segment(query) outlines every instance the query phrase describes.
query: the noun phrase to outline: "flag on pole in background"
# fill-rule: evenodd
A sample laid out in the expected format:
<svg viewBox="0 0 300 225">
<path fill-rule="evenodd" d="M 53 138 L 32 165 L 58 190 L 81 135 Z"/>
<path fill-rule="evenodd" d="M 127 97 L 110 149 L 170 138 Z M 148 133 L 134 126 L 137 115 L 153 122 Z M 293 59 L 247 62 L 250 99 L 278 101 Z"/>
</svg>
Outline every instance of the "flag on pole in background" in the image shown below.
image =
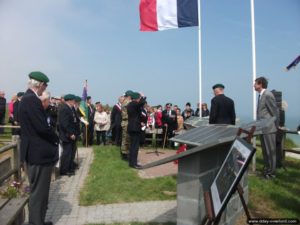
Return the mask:
<svg viewBox="0 0 300 225">
<path fill-rule="evenodd" d="M 81 113 L 84 117 L 86 120 L 88 117 L 88 110 L 86 102 L 87 96 L 87 81 L 86 79 L 83 89 L 82 98 L 79 109 Z"/>
<path fill-rule="evenodd" d="M 140 31 L 159 31 L 168 29 L 185 27 L 194 26 L 198 26 L 198 4 L 197 0 L 140 0 Z"/>
<path fill-rule="evenodd" d="M 296 67 L 296 66 L 300 61 L 300 54 L 295 60 L 286 67 L 287 72 L 288 71 L 292 68 Z"/>
</svg>

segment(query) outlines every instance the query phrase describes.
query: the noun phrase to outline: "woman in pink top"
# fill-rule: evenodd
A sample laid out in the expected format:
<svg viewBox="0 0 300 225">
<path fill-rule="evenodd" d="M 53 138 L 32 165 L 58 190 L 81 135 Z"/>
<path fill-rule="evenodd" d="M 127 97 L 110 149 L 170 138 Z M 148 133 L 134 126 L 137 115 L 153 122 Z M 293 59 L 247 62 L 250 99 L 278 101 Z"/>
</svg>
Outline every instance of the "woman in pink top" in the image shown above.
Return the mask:
<svg viewBox="0 0 300 225">
<path fill-rule="evenodd" d="M 155 128 L 161 128 L 162 126 L 162 106 L 160 105 L 157 106 L 157 111 L 156 111 L 154 116 L 155 118 Z"/>
</svg>

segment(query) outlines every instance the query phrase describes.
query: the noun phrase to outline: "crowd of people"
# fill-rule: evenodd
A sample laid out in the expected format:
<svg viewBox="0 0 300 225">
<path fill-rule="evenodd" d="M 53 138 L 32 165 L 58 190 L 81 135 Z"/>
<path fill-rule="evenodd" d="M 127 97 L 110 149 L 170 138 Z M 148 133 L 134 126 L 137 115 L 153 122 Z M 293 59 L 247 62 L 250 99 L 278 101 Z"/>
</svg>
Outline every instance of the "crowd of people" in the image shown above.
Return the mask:
<svg viewBox="0 0 300 225">
<path fill-rule="evenodd" d="M 74 114 L 75 131 L 76 141 L 81 140 L 83 146 L 97 145 L 110 143 L 121 147 L 122 158 L 126 159 L 129 152 L 126 141 L 128 123 L 127 106 L 132 100 L 133 91 L 129 90 L 118 98 L 118 102 L 112 107 L 100 103 L 99 101 L 93 104 L 91 96 L 87 96 L 86 101 L 86 113 L 80 106 L 82 98 L 78 96 L 68 94 L 61 97 L 51 97 L 49 92 L 46 91 L 39 97 L 42 101 L 49 126 L 58 133 L 62 133 L 64 130 L 63 126 L 65 122 L 65 113 L 64 109 L 66 105 L 73 108 Z M 165 105 L 151 106 L 145 100 L 140 107 L 141 132 L 140 143 L 144 144 L 145 140 L 145 132 L 152 129 L 163 129 L 163 133 L 167 132 L 167 139 L 171 138 L 177 133 L 184 129 L 184 121 L 192 116 L 200 116 L 200 111 L 203 117 L 209 117 L 209 111 L 206 103 L 198 104 L 197 108 L 193 110 L 190 103 L 186 103 L 184 110 L 182 110 L 177 106 L 167 102 Z M 11 98 L 7 105 L 4 92 L 0 91 L 0 123 L 3 125 L 8 123 L 15 126 L 19 126 L 19 104 L 25 92 L 19 92 Z M 20 128 L 12 128 L 12 136 L 20 135 Z M 5 122 L 5 118 L 6 107 L 8 107 L 8 120 Z M 60 113 L 62 116 L 58 117 Z"/>
<path fill-rule="evenodd" d="M 136 161 L 139 144 L 143 145 L 145 141 L 146 132 L 153 129 L 162 131 L 162 136 L 165 140 L 160 144 L 175 148 L 173 143 L 168 140 L 185 129 L 184 121 L 193 116 L 209 117 L 210 124 L 235 124 L 235 113 L 234 104 L 232 100 L 223 94 L 224 85 L 218 84 L 213 86 L 215 96 L 211 102 L 211 109 L 209 110 L 206 103 L 198 104 L 195 110 L 192 109 L 190 101 L 186 103 L 185 107 L 182 111 L 178 106 L 171 103 L 166 103 L 163 108 L 163 105 L 151 106 L 147 104 L 146 97 L 139 93 L 129 90 L 120 96 L 117 103 L 111 108 L 107 105 L 102 105 L 99 101 L 93 104 L 91 96 L 87 96 L 85 100 L 78 96 L 71 94 L 64 95 L 63 97 L 50 97 L 50 93 L 45 91 L 38 96 L 42 103 L 48 126 L 58 134 L 60 143 L 63 150 L 60 155 L 60 171 L 61 175 L 73 175 L 77 166 L 74 160 L 77 147 L 76 143 L 81 139 L 83 146 L 97 145 L 110 143 L 120 147 L 120 152 L 122 159 L 129 161 L 129 166 L 136 168 L 140 167 Z M 20 125 L 20 112 L 19 108 L 24 92 L 18 92 L 11 100 L 8 104 L 9 112 L 8 123 L 16 126 Z M 6 101 L 4 96 L 4 92 L 0 92 L 0 123 L 4 124 Z M 13 127 L 12 132 L 13 137 L 20 134 L 21 129 Z M 80 106 L 84 100 L 85 109 Z M 131 154 L 130 149 L 133 149 L 134 154 Z"/>
<path fill-rule="evenodd" d="M 234 101 L 224 94 L 225 85 L 217 84 L 212 87 L 215 96 L 211 99 L 210 111 L 206 103 L 198 104 L 197 109 L 193 110 L 190 103 L 186 103 L 183 111 L 176 105 L 169 103 L 152 107 L 147 104 L 147 99 L 144 94 L 129 90 L 120 96 L 117 103 L 113 107 L 103 106 L 100 102 L 92 103 L 92 99 L 89 95 L 84 99 L 73 94 L 67 94 L 60 98 L 52 97 L 46 89 L 50 80 L 43 72 L 31 72 L 29 75 L 28 88 L 26 92 L 18 92 L 8 104 L 8 121 L 4 121 L 7 104 L 4 91 L 0 91 L 0 124 L 10 123 L 15 126 L 12 130 L 12 136 L 21 136 L 21 162 L 26 165 L 30 185 L 29 214 L 29 223 L 50 225 L 53 223 L 45 221 L 52 169 L 60 158 L 60 175 L 73 176 L 78 165 L 75 160 L 77 141 L 81 140 L 84 146 L 106 144 L 110 143 L 119 147 L 122 159 L 127 160 L 130 167 L 137 169 L 141 167 L 138 163 L 138 152 L 145 139 L 145 131 L 153 129 L 161 129 L 164 137 L 168 140 L 184 129 L 184 121 L 193 116 L 209 117 L 209 124 L 228 124 L 235 125 L 236 118 Z M 269 179 L 275 178 L 276 158 L 276 146 L 275 133 L 278 126 L 276 120 L 261 137 L 263 156 L 265 165 L 264 172 L 264 178 Z M 264 77 L 255 79 L 254 88 L 259 94 L 257 113 L 258 119 L 278 117 L 278 112 L 273 94 L 266 90 L 268 83 Z M 59 145 L 62 150 L 59 155 Z"/>
</svg>

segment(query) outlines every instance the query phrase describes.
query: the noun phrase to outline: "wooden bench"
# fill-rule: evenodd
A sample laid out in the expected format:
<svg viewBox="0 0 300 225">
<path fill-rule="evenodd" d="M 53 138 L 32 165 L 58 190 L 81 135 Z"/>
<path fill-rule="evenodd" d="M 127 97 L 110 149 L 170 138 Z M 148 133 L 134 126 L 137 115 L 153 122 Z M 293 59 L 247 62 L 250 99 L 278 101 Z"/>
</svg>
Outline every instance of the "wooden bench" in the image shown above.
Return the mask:
<svg viewBox="0 0 300 225">
<path fill-rule="evenodd" d="M 28 201 L 28 197 L 23 197 L 19 198 L 5 199 L 0 199 L 0 217 L 1 225 L 22 225 L 25 219 L 25 214 L 24 207 L 27 203 Z"/>
<path fill-rule="evenodd" d="M 0 225 L 20 225 L 24 223 L 25 217 L 25 212 L 24 208 L 28 201 L 29 197 L 27 195 L 26 197 L 10 198 L 0 198 Z M 0 148 L 0 185 L 4 185 L 2 184 L 13 175 L 17 181 L 20 179 L 20 167 L 18 151 L 18 144 L 10 144 Z M 8 154 L 12 150 L 14 154 Z"/>
</svg>

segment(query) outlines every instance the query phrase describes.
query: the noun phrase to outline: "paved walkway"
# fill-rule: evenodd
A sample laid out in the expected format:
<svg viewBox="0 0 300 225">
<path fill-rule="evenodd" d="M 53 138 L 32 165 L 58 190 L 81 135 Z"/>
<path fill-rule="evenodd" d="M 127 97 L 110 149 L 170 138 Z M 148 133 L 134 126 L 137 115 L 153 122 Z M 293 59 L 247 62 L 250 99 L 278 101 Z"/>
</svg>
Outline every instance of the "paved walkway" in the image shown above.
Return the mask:
<svg viewBox="0 0 300 225">
<path fill-rule="evenodd" d="M 51 183 L 49 206 L 47 213 L 46 221 L 51 221 L 58 225 L 76 225 L 93 224 L 108 223 L 106 224 L 115 223 L 124 223 L 137 221 L 142 222 L 176 222 L 176 201 L 156 201 L 132 203 L 115 204 L 88 206 L 79 206 L 79 192 L 84 182 L 84 180 L 88 173 L 89 167 L 93 159 L 93 153 L 91 148 L 80 148 L 79 153 L 80 167 L 75 176 L 70 177 L 64 176 Z"/>
</svg>

